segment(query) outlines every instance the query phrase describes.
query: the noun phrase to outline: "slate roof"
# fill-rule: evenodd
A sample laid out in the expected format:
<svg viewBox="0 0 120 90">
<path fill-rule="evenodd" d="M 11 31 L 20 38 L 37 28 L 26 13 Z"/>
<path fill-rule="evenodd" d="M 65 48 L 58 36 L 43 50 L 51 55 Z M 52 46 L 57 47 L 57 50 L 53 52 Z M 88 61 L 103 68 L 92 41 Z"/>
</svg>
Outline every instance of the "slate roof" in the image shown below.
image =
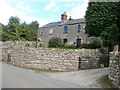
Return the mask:
<svg viewBox="0 0 120 90">
<path fill-rule="evenodd" d="M 49 23 L 41 27 L 42 28 L 50 27 L 59 26 L 70 25 L 74 24 L 85 23 L 85 19 L 83 18 L 81 19 L 72 19 L 74 20 L 61 21 Z"/>
</svg>

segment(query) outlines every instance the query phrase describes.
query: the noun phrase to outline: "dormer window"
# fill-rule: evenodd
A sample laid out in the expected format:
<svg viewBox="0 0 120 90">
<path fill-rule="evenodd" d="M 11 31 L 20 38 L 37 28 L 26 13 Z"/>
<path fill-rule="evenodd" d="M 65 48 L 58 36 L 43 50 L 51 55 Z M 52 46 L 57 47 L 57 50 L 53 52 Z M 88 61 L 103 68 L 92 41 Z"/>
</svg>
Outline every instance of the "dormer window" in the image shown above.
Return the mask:
<svg viewBox="0 0 120 90">
<path fill-rule="evenodd" d="M 80 32 L 80 23 L 78 26 L 78 32 Z"/>
<path fill-rule="evenodd" d="M 68 31 L 68 26 L 64 26 L 64 33 L 67 33 Z"/>
</svg>

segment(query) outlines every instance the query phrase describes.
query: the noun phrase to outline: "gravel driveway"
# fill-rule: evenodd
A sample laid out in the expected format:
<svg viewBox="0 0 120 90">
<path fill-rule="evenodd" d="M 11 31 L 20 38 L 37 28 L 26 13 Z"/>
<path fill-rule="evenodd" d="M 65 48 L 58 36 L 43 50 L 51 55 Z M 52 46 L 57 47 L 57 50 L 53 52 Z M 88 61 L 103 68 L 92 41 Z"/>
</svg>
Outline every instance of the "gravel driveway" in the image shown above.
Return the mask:
<svg viewBox="0 0 120 90">
<path fill-rule="evenodd" d="M 48 73 L 44 74 L 51 78 L 64 81 L 66 82 L 73 83 L 80 86 L 80 87 L 85 88 L 100 88 L 100 86 L 97 82 L 98 79 L 104 75 L 107 75 L 109 72 L 108 68 L 102 68 L 98 69 L 92 69 L 79 71 L 73 72 L 66 72 L 52 73 Z"/>
</svg>

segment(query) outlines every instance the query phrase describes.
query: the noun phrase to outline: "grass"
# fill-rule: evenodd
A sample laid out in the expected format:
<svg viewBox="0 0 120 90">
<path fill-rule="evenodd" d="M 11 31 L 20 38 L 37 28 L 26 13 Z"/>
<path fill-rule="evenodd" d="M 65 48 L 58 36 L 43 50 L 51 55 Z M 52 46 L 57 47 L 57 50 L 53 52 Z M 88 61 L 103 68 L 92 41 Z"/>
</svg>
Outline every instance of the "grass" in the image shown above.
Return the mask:
<svg viewBox="0 0 120 90">
<path fill-rule="evenodd" d="M 71 48 L 59 47 L 25 47 L 28 48 L 41 48 L 54 49 L 67 49 L 71 50 L 72 49 L 73 50 L 80 49 L 82 48 Z"/>
<path fill-rule="evenodd" d="M 114 86 L 110 80 L 109 81 L 108 75 L 106 75 L 102 77 L 98 80 L 98 82 L 102 88 L 117 88 L 115 85 Z"/>
<path fill-rule="evenodd" d="M 19 67 L 27 69 L 34 70 L 36 72 L 65 72 L 63 71 L 55 70 L 51 70 L 38 68 L 26 67 L 14 64 L 8 63 L 6 63 L 17 67 Z"/>
<path fill-rule="evenodd" d="M 51 47 L 25 47 L 28 48 L 42 48 L 53 49 L 71 49 L 69 48 L 63 48 L 55 47 L 57 48 Z"/>
</svg>

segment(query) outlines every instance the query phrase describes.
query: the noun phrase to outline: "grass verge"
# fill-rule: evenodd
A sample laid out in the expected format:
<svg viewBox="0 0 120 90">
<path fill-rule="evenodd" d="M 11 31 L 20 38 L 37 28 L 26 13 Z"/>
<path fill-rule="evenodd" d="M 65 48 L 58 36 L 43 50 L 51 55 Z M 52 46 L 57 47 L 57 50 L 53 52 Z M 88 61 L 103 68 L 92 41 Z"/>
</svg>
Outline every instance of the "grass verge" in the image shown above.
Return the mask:
<svg viewBox="0 0 120 90">
<path fill-rule="evenodd" d="M 52 72 L 50 73 L 55 72 L 63 72 L 65 71 L 54 70 L 42 69 L 38 68 L 26 67 L 22 66 L 9 63 L 6 63 L 17 67 L 19 67 L 27 69 L 34 70 L 36 72 Z"/>
<path fill-rule="evenodd" d="M 118 88 L 114 85 L 113 85 L 111 81 L 109 80 L 108 75 L 104 75 L 106 76 L 102 76 L 102 77 L 98 79 L 98 82 L 102 88 Z"/>
</svg>

